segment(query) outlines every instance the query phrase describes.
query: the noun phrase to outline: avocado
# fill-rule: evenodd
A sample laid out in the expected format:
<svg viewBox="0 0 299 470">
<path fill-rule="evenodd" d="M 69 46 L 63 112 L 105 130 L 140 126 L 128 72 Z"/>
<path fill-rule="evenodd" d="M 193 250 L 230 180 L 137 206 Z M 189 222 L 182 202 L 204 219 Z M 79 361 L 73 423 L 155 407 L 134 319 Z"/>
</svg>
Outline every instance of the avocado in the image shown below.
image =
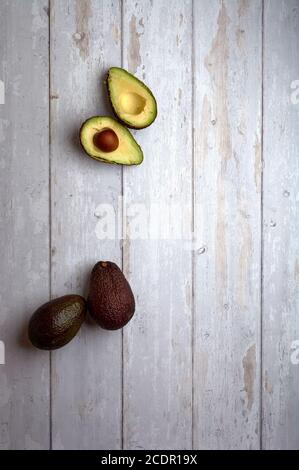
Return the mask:
<svg viewBox="0 0 299 470">
<path fill-rule="evenodd" d="M 80 131 L 80 141 L 86 153 L 94 159 L 108 163 L 112 163 L 128 165 L 139 165 L 143 160 L 143 152 L 128 129 L 111 117 L 101 116 L 90 117 L 87 121 L 86 120 L 83 124 Z"/>
<path fill-rule="evenodd" d="M 28 335 L 31 342 L 36 348 L 47 350 L 52 350 L 57 349 L 65 345 L 72 340 L 80 328 L 86 314 L 86 303 L 84 298 L 78 295 L 65 295 L 44 304 L 34 312 L 29 322 Z"/>
<path fill-rule="evenodd" d="M 100 261 L 94 267 L 91 274 L 88 301 L 88 310 L 93 318 L 103 329 L 114 330 L 124 327 L 133 316 L 135 309 L 135 302 L 133 293 L 129 284 L 121 270 L 115 263 L 107 261 Z"/>
<path fill-rule="evenodd" d="M 153 123 L 157 115 L 157 104 L 155 98 L 149 88 L 144 83 L 122 68 L 114 67 L 109 69 L 106 80 L 110 101 L 114 111 L 119 120 L 129 127 L 136 129 L 141 129 L 147 127 Z"/>
</svg>

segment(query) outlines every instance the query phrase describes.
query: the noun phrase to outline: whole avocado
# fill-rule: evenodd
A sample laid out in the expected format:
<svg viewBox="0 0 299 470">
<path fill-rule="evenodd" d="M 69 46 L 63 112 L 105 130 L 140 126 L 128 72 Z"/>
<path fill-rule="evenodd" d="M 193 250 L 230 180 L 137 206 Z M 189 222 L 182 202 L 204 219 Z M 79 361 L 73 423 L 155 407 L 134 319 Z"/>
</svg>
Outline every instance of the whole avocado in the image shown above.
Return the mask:
<svg viewBox="0 0 299 470">
<path fill-rule="evenodd" d="M 89 295 L 87 300 L 89 312 L 93 318 L 103 329 L 114 330 L 124 327 L 133 316 L 135 309 L 135 302 L 133 293 L 129 284 L 121 270 L 115 263 L 107 261 L 100 261 L 94 267 L 91 274 Z"/>
<path fill-rule="evenodd" d="M 30 320 L 28 330 L 28 335 L 31 342 L 36 348 L 47 350 L 52 350 L 57 349 L 65 345 L 72 340 L 79 330 L 86 316 L 86 303 L 84 298 L 78 295 L 66 295 L 48 302 L 39 307 L 33 314 Z"/>
</svg>

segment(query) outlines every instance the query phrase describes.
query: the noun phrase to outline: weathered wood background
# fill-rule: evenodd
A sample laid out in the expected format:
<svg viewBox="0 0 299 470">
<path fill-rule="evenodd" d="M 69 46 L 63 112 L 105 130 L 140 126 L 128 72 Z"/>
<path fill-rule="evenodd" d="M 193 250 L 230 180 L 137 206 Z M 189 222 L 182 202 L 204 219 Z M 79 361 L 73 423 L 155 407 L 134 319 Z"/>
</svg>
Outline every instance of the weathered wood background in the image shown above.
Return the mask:
<svg viewBox="0 0 299 470">
<path fill-rule="evenodd" d="M 299 77 L 299 0 L 0 0 L 0 78 L 5 88 L 5 103 L 0 104 L 1 279 L 0 290 L 0 340 L 5 344 L 6 364 L 0 366 L 0 449 L 147 449 L 299 449 L 299 366 L 291 361 L 292 346 L 299 337 L 299 126 L 299 95 L 294 88 Z M 67 347 L 51 354 L 33 349 L 26 338 L 27 322 L 33 310 L 52 297 L 68 293 L 86 293 L 89 270 L 98 259 L 110 259 L 121 265 L 132 285 L 138 305 L 134 319 L 123 331 L 105 332 L 88 321 L 79 334 Z M 159 116 L 151 128 L 134 133 L 146 156 L 141 167 L 126 168 L 106 166 L 84 156 L 78 144 L 78 130 L 82 121 L 93 114 L 111 114 L 103 84 L 104 74 L 111 65 L 122 66 L 146 81 L 157 97 Z M 114 208 L 124 239 L 101 240 L 97 232 L 103 216 L 103 203 Z M 168 228 L 168 236 L 137 238 L 135 231 L 139 205 L 147 208 L 142 220 L 150 227 Z M 187 235 L 184 240 L 175 234 L 182 225 Z M 168 212 L 164 208 L 180 203 L 180 209 Z"/>
</svg>

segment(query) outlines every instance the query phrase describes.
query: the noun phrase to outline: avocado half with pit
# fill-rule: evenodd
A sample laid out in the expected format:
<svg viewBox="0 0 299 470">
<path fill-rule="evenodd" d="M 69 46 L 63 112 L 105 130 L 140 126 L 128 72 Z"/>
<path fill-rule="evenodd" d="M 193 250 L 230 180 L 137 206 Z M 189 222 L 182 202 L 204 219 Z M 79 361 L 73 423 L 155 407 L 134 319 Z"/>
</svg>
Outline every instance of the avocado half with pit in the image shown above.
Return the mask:
<svg viewBox="0 0 299 470">
<path fill-rule="evenodd" d="M 153 123 L 157 115 L 157 104 L 155 98 L 149 88 L 144 83 L 122 68 L 113 67 L 109 69 L 107 77 L 107 84 L 110 101 L 114 111 L 119 120 L 129 127 L 136 129 L 141 129 L 147 127 Z"/>
<path fill-rule="evenodd" d="M 143 160 L 143 153 L 141 148 L 135 140 L 128 129 L 114 119 L 106 116 L 96 116 L 90 118 L 84 122 L 80 130 L 80 140 L 85 152 L 91 157 L 102 162 L 128 165 L 139 165 Z"/>
</svg>

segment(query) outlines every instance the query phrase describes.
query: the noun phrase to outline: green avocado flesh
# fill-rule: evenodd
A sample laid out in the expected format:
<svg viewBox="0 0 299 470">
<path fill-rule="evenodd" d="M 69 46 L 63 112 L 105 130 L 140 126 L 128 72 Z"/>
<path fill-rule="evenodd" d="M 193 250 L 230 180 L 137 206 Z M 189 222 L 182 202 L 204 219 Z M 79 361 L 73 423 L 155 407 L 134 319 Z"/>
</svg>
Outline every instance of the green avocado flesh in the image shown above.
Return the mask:
<svg viewBox="0 0 299 470">
<path fill-rule="evenodd" d="M 91 157 L 102 162 L 128 165 L 139 165 L 143 160 L 143 153 L 141 148 L 135 140 L 128 129 L 114 119 L 106 116 L 96 116 L 88 119 L 82 126 L 80 132 L 80 140 L 85 152 Z M 102 143 L 102 147 L 97 146 L 98 142 Z M 99 138 L 103 134 L 105 138 Z"/>
<path fill-rule="evenodd" d="M 37 309 L 33 314 L 30 320 L 28 330 L 28 335 L 31 342 L 34 346 L 40 349 L 49 350 L 57 349 L 65 345 L 72 340 L 79 330 L 86 316 L 86 302 L 80 295 L 67 295 L 48 302 Z"/>
<path fill-rule="evenodd" d="M 157 106 L 155 98 L 150 90 L 144 83 L 122 68 L 113 67 L 108 70 L 107 82 L 109 97 L 114 111 L 117 117 L 127 126 L 137 129 L 141 129 L 149 126 L 155 119 L 157 115 Z"/>
</svg>

